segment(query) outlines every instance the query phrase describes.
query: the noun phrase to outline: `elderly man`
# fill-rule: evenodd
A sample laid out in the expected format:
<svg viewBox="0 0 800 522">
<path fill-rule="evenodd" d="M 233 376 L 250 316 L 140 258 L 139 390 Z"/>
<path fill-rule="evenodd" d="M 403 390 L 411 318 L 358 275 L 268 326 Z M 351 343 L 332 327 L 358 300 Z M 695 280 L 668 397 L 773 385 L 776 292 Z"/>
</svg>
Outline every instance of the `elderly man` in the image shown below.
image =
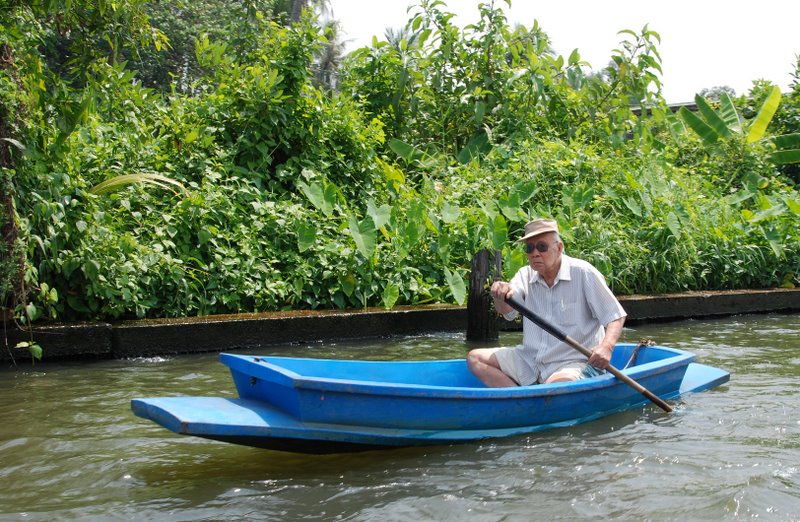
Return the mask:
<svg viewBox="0 0 800 522">
<path fill-rule="evenodd" d="M 601 273 L 588 262 L 570 257 L 563 253 L 564 246 L 560 238 L 557 223 L 549 219 L 536 219 L 525 225 L 522 241 L 528 258 L 528 266 L 522 267 L 509 282 L 496 281 L 490 289 L 497 311 L 510 321 L 519 313 L 504 301 L 507 297 L 516 296 L 523 300 L 526 306 L 585 346 L 591 347 L 592 355 L 588 360 L 580 353 L 526 319 L 523 324 L 523 344 L 515 347 L 474 349 L 468 353 L 467 362 L 470 369 L 487 386 L 498 387 L 569 381 L 598 375 L 609 366 L 614 346 L 622 331 L 626 313 L 607 285 Z"/>
</svg>

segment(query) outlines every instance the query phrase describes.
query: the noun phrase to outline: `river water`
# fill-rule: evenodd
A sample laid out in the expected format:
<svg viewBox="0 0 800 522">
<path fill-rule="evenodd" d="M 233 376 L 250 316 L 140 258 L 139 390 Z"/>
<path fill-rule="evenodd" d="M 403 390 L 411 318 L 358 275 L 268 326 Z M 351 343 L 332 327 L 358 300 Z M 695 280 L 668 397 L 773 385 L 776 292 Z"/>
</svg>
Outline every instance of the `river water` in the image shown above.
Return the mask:
<svg viewBox="0 0 800 522">
<path fill-rule="evenodd" d="M 176 435 L 131 413 L 129 403 L 133 397 L 176 395 L 235 395 L 230 376 L 215 354 L 29 366 L 0 372 L 3 396 L 0 412 L 0 520 L 104 520 L 211 521 L 236 520 L 400 521 L 663 520 L 765 520 L 800 521 L 800 316 L 772 314 L 627 327 L 621 341 L 651 338 L 661 344 L 695 352 L 699 361 L 731 371 L 731 382 L 714 390 L 688 396 L 674 403 L 675 412 L 667 415 L 653 405 L 577 426 L 487 442 L 321 456 L 275 452 Z M 445 334 L 365 342 L 274 347 L 263 354 L 380 359 L 421 359 L 462 357 L 468 348 L 461 334 Z M 520 332 L 501 333 L 503 345 L 521 342 Z"/>
</svg>

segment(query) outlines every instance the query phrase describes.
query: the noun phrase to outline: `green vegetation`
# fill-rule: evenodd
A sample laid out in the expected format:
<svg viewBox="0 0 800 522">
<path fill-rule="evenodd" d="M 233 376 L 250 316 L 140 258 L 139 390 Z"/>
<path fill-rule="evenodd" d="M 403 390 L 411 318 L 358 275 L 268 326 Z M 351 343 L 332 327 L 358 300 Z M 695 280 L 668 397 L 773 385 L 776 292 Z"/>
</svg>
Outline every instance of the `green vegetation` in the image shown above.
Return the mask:
<svg viewBox="0 0 800 522">
<path fill-rule="evenodd" d="M 481 3 L 479 23 L 460 29 L 441 1 L 422 0 L 402 33 L 345 56 L 334 80 L 335 30 L 318 28 L 309 10 L 297 23 L 288 23 L 288 2 L 206 0 L 175 7 L 197 15 L 195 26 L 179 18 L 157 27 L 166 6 L 134 0 L 12 3 L 0 16 L 0 87 L 3 238 L 0 271 L 3 304 L 22 324 L 40 320 L 105 320 L 312 308 L 343 308 L 465 301 L 465 279 L 474 253 L 482 248 L 502 248 L 507 276 L 526 261 L 513 240 L 531 216 L 554 216 L 563 228 L 567 252 L 595 263 L 618 294 L 791 286 L 800 284 L 800 202 L 796 166 L 800 127 L 800 81 L 787 94 L 757 82 L 747 97 L 697 100 L 699 111 L 673 114 L 661 97 L 659 35 L 650 28 L 619 33 L 622 40 L 602 73 L 592 75 L 576 49 L 567 58 L 553 54 L 544 28 L 509 27 L 501 8 Z"/>
</svg>

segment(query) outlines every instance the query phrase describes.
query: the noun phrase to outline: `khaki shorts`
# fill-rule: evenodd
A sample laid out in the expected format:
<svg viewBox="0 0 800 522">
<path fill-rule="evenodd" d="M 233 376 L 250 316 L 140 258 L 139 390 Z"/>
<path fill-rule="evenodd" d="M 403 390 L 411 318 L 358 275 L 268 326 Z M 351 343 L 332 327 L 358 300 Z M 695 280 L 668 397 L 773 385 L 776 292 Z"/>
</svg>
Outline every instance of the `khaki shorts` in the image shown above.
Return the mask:
<svg viewBox="0 0 800 522">
<path fill-rule="evenodd" d="M 517 358 L 514 353 L 514 348 L 501 348 L 494 353 L 500 365 L 501 370 L 519 385 L 530 385 L 537 384 L 537 382 L 521 382 L 521 372 L 517 365 Z M 560 367 L 549 375 L 540 377 L 542 383 L 553 374 L 561 372 L 565 373 L 570 376 L 575 380 L 594 377 L 603 374 L 604 372 L 593 367 L 586 362 L 582 361 L 573 361 Z"/>
</svg>

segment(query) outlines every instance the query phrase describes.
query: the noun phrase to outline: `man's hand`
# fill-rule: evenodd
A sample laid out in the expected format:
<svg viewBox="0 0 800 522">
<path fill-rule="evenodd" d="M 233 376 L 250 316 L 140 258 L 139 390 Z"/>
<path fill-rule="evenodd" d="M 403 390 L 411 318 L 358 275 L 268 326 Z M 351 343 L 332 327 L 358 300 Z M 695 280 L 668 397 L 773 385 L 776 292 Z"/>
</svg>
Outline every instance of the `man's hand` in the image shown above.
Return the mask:
<svg viewBox="0 0 800 522">
<path fill-rule="evenodd" d="M 605 327 L 605 335 L 601 343 L 591 349 L 592 354 L 588 360 L 590 365 L 600 370 L 604 370 L 608 368 L 615 345 L 621 334 L 625 320 L 625 316 L 610 322 Z"/>
<path fill-rule="evenodd" d="M 613 352 L 613 346 L 610 347 L 603 344 L 599 344 L 591 349 L 592 353 L 587 362 L 593 367 L 599 370 L 604 370 L 608 368 L 610 364 L 611 356 Z"/>
<path fill-rule="evenodd" d="M 496 281 L 491 285 L 490 293 L 493 298 L 495 307 L 498 313 L 503 314 L 511 312 L 514 309 L 504 301 L 514 295 L 513 287 L 506 282 L 500 281 Z"/>
</svg>

